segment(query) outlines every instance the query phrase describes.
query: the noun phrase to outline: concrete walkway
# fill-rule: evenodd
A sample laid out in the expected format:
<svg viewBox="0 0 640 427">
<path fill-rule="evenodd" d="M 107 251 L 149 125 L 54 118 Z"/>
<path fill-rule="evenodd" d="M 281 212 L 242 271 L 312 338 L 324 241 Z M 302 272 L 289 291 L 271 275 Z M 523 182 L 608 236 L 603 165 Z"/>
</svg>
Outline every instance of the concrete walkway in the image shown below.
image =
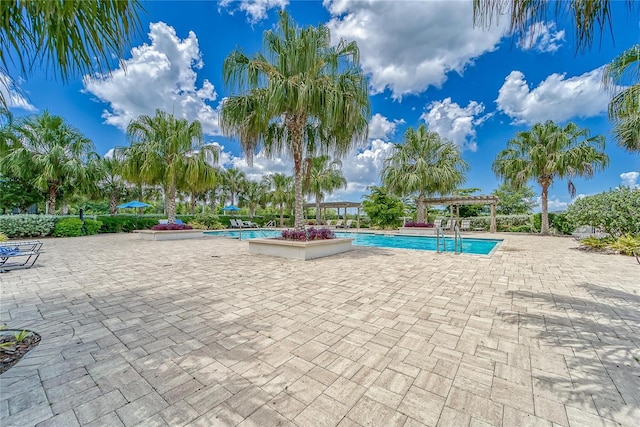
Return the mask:
<svg viewBox="0 0 640 427">
<path fill-rule="evenodd" d="M 577 250 L 577 243 L 571 238 L 500 235 L 505 241 L 492 256 L 458 255 L 416 251 L 361 248 L 346 254 L 307 262 L 248 255 L 246 242 L 218 238 L 165 242 L 142 241 L 132 234 L 45 240 L 44 252 L 34 268 L 0 275 L 1 304 L 0 319 L 12 328 L 29 328 L 43 335 L 40 345 L 0 378 L 0 423 L 3 427 L 96 425 L 301 426 L 518 426 L 637 426 L 640 422 L 640 267 L 632 257 L 592 254 Z"/>
</svg>

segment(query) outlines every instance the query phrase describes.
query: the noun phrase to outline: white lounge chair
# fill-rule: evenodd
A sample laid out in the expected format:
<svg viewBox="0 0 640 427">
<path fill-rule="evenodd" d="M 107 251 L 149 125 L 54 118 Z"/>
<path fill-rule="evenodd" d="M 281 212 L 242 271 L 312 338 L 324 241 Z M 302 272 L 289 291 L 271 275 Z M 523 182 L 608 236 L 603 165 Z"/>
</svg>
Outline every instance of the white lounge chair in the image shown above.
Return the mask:
<svg viewBox="0 0 640 427">
<path fill-rule="evenodd" d="M 343 226 L 343 220 L 337 220 L 336 224 L 335 225 L 336 228 L 342 228 Z"/>
<path fill-rule="evenodd" d="M 238 223 L 238 221 L 234 219 L 230 219 L 230 222 L 231 228 L 242 228 L 242 222 Z"/>
<path fill-rule="evenodd" d="M 463 231 L 467 231 L 471 230 L 471 221 L 469 220 L 462 220 L 461 223 L 460 230 Z"/>
<path fill-rule="evenodd" d="M 344 226 L 345 229 L 351 228 L 351 227 L 353 220 L 349 219 L 350 220 L 347 220 Z"/>
<path fill-rule="evenodd" d="M 326 226 L 328 226 L 328 227 L 332 226 L 332 224 L 333 220 L 327 220 L 326 222 Z"/>
</svg>

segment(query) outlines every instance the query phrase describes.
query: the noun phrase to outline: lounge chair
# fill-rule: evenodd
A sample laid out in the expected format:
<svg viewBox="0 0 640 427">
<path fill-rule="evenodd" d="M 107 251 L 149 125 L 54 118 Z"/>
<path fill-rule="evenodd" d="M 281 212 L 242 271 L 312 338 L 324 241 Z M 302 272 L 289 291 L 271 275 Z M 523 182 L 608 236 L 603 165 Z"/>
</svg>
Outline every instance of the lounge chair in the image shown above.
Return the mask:
<svg viewBox="0 0 640 427">
<path fill-rule="evenodd" d="M 43 244 L 39 241 L 18 241 L 14 242 L 0 242 L 0 273 L 8 272 L 12 269 L 23 268 L 29 269 L 34 265 L 40 254 L 40 249 Z"/>
<path fill-rule="evenodd" d="M 442 227 L 442 221 L 444 220 L 434 220 L 434 227 L 437 229 Z"/>
<path fill-rule="evenodd" d="M 455 224 L 455 220 L 447 220 L 447 221 L 443 226 L 442 224 L 442 229 L 445 230 L 452 230 Z"/>
<path fill-rule="evenodd" d="M 160 219 L 159 218 L 158 223 L 162 225 L 167 225 L 168 223 L 168 219 Z"/>
<path fill-rule="evenodd" d="M 178 225 L 184 225 L 183 221 L 180 219 L 175 219 L 175 224 Z"/>
<path fill-rule="evenodd" d="M 242 226 L 246 228 L 257 228 L 258 226 L 258 224 L 250 221 L 246 221 L 238 220 L 238 222 L 242 222 Z"/>
<path fill-rule="evenodd" d="M 326 222 L 326 226 L 331 227 L 332 225 L 333 220 L 327 220 Z"/>
<path fill-rule="evenodd" d="M 350 220 L 347 220 L 344 226 L 345 229 L 350 228 L 351 228 L 351 227 L 353 220 L 349 219 Z"/>
<path fill-rule="evenodd" d="M 470 231 L 471 229 L 471 221 L 469 220 L 462 220 L 461 223 L 460 230 L 463 231 Z"/>
<path fill-rule="evenodd" d="M 343 220 L 337 220 L 336 224 L 335 225 L 336 228 L 342 228 L 343 226 Z"/>
<path fill-rule="evenodd" d="M 230 224 L 231 228 L 242 228 L 242 223 L 238 224 L 238 222 L 234 219 L 230 219 Z"/>
</svg>

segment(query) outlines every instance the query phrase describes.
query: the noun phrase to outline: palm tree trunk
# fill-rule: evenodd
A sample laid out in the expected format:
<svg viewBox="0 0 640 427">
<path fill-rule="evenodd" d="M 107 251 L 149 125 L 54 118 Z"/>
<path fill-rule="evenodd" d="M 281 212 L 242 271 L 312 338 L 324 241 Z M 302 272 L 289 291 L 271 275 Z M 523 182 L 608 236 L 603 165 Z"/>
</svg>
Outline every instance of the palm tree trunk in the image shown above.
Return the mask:
<svg viewBox="0 0 640 427">
<path fill-rule="evenodd" d="M 549 233 L 548 207 L 548 192 L 549 184 L 542 184 L 541 205 L 541 235 L 548 235 Z"/>
<path fill-rule="evenodd" d="M 417 220 L 415 220 L 419 223 L 425 223 L 425 206 L 426 206 L 424 197 L 423 196 L 419 196 L 416 200 L 417 204 L 416 209 L 417 207 Z"/>
<path fill-rule="evenodd" d="M 51 186 L 49 187 L 48 196 L 48 212 L 51 216 L 55 214 L 56 200 L 56 196 L 57 190 L 55 186 Z"/>
<path fill-rule="evenodd" d="M 117 196 L 118 196 L 116 192 L 112 192 L 110 195 L 110 206 L 109 210 L 111 216 L 115 216 L 117 212 L 117 205 L 118 201 Z"/>
<path fill-rule="evenodd" d="M 315 202 L 316 208 L 316 226 L 320 225 L 321 220 L 320 203 L 320 199 L 319 195 L 316 194 L 316 198 Z"/>
<path fill-rule="evenodd" d="M 283 216 L 284 214 L 284 203 L 280 203 L 280 228 L 284 228 Z"/>
<path fill-rule="evenodd" d="M 292 151 L 294 163 L 295 204 L 294 207 L 294 229 L 304 229 L 303 206 L 303 170 L 302 135 L 303 129 L 302 125 L 306 122 L 306 117 L 304 120 L 300 117 L 295 116 L 289 120 L 288 126 L 292 140 Z"/>
<path fill-rule="evenodd" d="M 197 202 L 196 194 L 194 193 L 191 194 L 190 207 L 190 211 L 191 215 L 195 215 L 195 210 Z"/>
<path fill-rule="evenodd" d="M 170 224 L 175 224 L 176 206 L 176 188 L 174 185 L 170 185 L 167 192 L 167 198 L 166 203 L 168 222 Z"/>
</svg>

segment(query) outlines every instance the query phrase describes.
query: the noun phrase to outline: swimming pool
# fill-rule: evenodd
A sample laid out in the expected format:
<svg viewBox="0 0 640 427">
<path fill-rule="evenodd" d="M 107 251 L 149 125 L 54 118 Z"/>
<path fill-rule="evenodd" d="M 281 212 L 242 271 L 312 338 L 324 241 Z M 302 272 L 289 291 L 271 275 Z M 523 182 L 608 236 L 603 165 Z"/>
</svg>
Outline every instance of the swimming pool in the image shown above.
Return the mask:
<svg viewBox="0 0 640 427">
<path fill-rule="evenodd" d="M 433 251 L 437 251 L 437 238 L 429 236 L 408 236 L 389 234 L 358 233 L 342 232 L 336 232 L 336 237 L 349 237 L 354 239 L 353 245 L 387 248 L 408 249 Z M 282 234 L 277 230 L 226 230 L 224 231 L 208 231 L 204 233 L 207 235 L 246 239 L 278 237 Z M 489 239 L 467 238 L 463 238 L 462 253 L 485 255 L 490 253 L 503 240 L 497 239 Z M 452 237 L 445 237 L 445 252 L 454 252 L 454 242 Z"/>
</svg>

